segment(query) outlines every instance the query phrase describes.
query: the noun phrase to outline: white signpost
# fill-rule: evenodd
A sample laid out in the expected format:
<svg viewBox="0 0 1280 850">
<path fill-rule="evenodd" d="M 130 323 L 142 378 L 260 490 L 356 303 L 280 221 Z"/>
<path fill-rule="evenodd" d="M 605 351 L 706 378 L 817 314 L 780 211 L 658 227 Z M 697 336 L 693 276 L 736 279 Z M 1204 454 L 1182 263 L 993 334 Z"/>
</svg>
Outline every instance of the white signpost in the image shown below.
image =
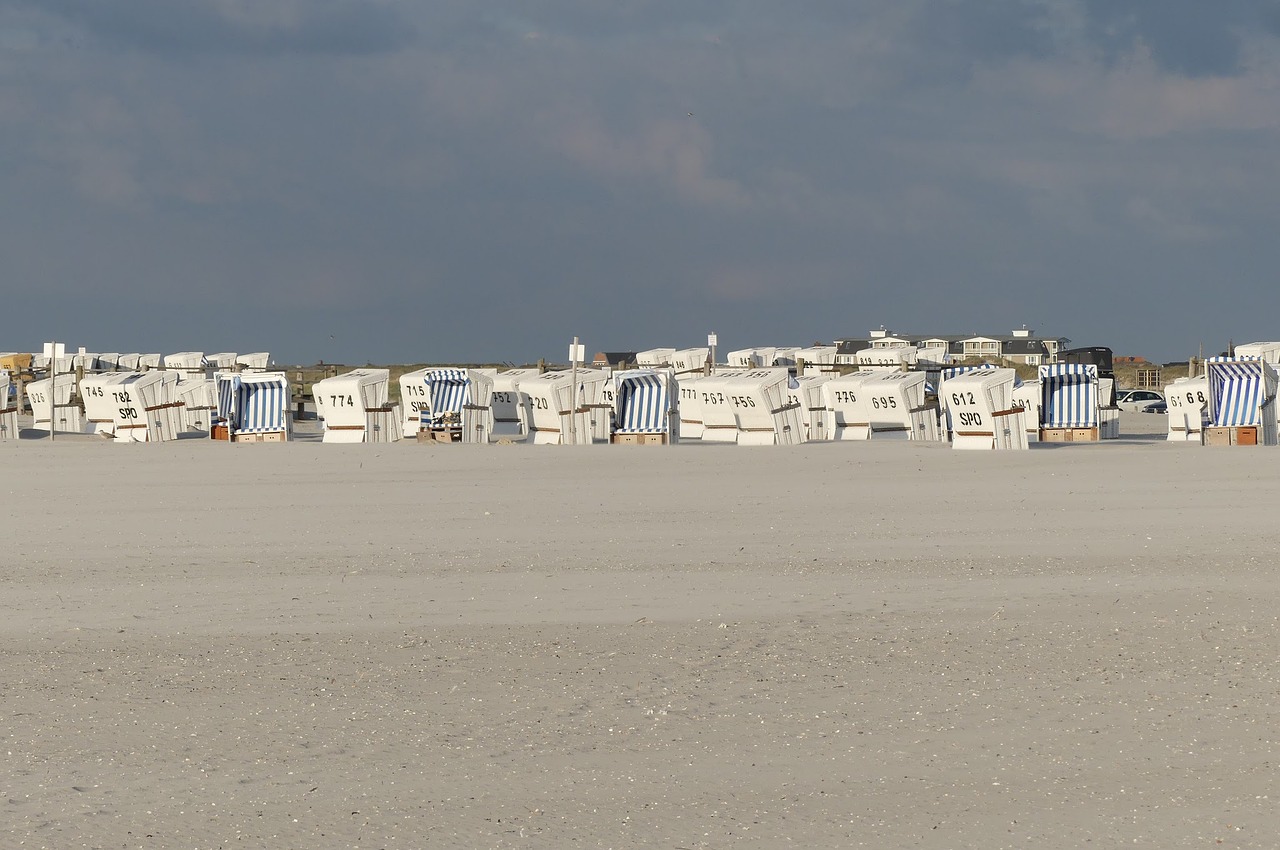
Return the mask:
<svg viewBox="0 0 1280 850">
<path fill-rule="evenodd" d="M 710 350 L 710 354 L 711 368 L 714 369 L 716 362 L 716 348 L 718 341 L 718 335 L 714 332 L 710 332 L 707 337 L 707 343 Z"/>
<path fill-rule="evenodd" d="M 48 342 L 43 345 L 43 352 L 49 364 L 50 385 L 49 394 L 50 423 L 49 430 L 49 437 L 53 442 L 56 428 L 56 395 L 55 388 L 58 359 L 65 358 L 65 343 Z"/>
<path fill-rule="evenodd" d="M 577 372 L 579 364 L 585 359 L 585 347 L 579 344 L 579 338 L 575 336 L 568 352 L 571 365 L 571 379 L 572 389 L 571 410 L 572 414 L 576 414 L 579 405 L 578 394 Z M 571 414 L 569 424 L 571 442 L 576 445 L 576 416 Z"/>
</svg>

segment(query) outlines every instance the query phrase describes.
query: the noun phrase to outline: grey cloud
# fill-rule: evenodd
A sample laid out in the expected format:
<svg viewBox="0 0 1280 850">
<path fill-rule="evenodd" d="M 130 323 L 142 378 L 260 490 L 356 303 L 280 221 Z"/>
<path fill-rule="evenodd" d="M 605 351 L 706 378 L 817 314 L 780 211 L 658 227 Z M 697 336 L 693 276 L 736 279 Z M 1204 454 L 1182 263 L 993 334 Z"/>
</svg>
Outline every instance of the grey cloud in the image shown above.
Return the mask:
<svg viewBox="0 0 1280 850">
<path fill-rule="evenodd" d="M 410 43 L 415 36 L 409 20 L 392 4 L 354 0 L 124 0 L 98 3 L 94 0 L 9 0 L 9 6 L 32 8 L 61 19 L 89 39 L 108 45 L 177 57 L 204 54 L 273 55 L 294 53 L 341 54 L 366 54 L 390 51 Z"/>
<path fill-rule="evenodd" d="M 1094 43 L 1113 61 L 1122 61 L 1139 43 L 1149 48 L 1162 67 L 1191 76 L 1240 74 L 1243 34 L 1269 25 L 1274 34 L 1277 21 L 1274 5 L 1254 0 L 1215 0 L 1211 2 L 1196 0 L 1164 0 L 1154 3 L 1143 0 L 1085 0 L 1091 25 L 1089 34 Z"/>
<path fill-rule="evenodd" d="M 153 333 L 152 347 L 241 347 L 218 334 L 261 332 L 286 359 L 421 360 L 558 357 L 574 332 L 596 348 L 695 343 L 715 329 L 726 346 L 808 342 L 886 325 L 923 330 L 986 330 L 1026 323 L 1093 342 L 1127 341 L 1149 356 L 1177 356 L 1199 332 L 1241 327 L 1280 308 L 1269 280 L 1280 251 L 1267 232 L 1273 196 L 1276 70 L 1262 66 L 1198 78 L 1168 64 L 1175 40 L 1140 14 L 1077 2 L 958 4 L 930 2 L 716 3 L 362 4 L 323 2 L 9 3 L 0 6 L 24 31 L 75 35 L 94 49 L 44 54 L 26 41 L 0 58 L 0 123 L 14 169 L 1 204 L 0 253 L 22 285 L 23 308 L 44 316 L 87 297 L 74 331 L 105 348 L 148 347 L 119 337 Z M 1173 308 L 1226 269 L 1250 305 L 1213 315 Z M 1248 15 L 1231 6 L 1210 28 L 1230 35 Z M 1137 331 L 1121 314 L 1152 310 L 1150 328 Z"/>
</svg>

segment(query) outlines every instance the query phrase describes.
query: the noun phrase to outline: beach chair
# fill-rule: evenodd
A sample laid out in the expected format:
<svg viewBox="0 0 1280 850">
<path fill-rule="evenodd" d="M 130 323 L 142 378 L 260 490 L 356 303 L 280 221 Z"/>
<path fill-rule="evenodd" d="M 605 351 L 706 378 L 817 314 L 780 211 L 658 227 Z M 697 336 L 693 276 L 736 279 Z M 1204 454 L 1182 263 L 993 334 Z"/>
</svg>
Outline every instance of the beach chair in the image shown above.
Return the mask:
<svg viewBox="0 0 1280 850">
<path fill-rule="evenodd" d="M 1093 364 L 1059 363 L 1039 366 L 1041 399 L 1039 439 L 1044 442 L 1097 442 L 1100 438 L 1100 411 L 1097 367 Z"/>
<path fill-rule="evenodd" d="M 318 417 L 323 421 L 322 443 L 386 443 L 398 441 L 403 436 L 399 420 L 399 406 L 389 401 L 389 369 L 367 368 L 354 370 L 316 382 L 312 389 Z"/>
<path fill-rule="evenodd" d="M 292 418 L 289 411 L 290 389 L 286 374 L 279 372 L 244 373 L 215 373 L 217 393 L 217 417 L 210 432 L 211 439 L 235 442 L 286 442 L 292 438 Z"/>
<path fill-rule="evenodd" d="M 177 394 L 178 374 L 170 371 L 151 371 L 142 373 L 115 373 L 109 377 L 122 379 L 109 384 L 109 394 L 116 403 L 112 408 L 112 432 L 117 443 L 136 442 L 164 442 L 176 440 L 183 427 L 182 403 Z"/>
<path fill-rule="evenodd" d="M 832 412 L 837 440 L 895 439 L 925 441 L 939 441 L 941 437 L 937 404 L 926 402 L 926 373 L 886 370 L 861 372 L 832 379 L 823 386 L 828 406 Z"/>
<path fill-rule="evenodd" d="M 1208 409 L 1209 384 L 1206 375 L 1196 377 L 1179 378 L 1164 387 L 1168 429 L 1166 441 L 1184 443 L 1204 443 L 1204 427 L 1209 424 Z"/>
<path fill-rule="evenodd" d="M 447 442 L 488 444 L 494 423 L 492 406 L 493 384 L 493 373 L 481 370 L 445 367 L 425 369 L 420 375 L 425 395 L 415 395 L 415 400 L 419 401 L 419 438 Z M 423 392 L 414 388 L 414 394 Z"/>
<path fill-rule="evenodd" d="M 805 441 L 798 402 L 790 403 L 787 398 L 789 371 L 783 368 L 749 370 L 731 377 L 722 377 L 712 405 L 705 404 L 708 392 L 704 389 L 704 441 L 709 430 L 718 427 L 725 414 L 732 418 L 736 432 L 734 441 L 739 445 L 754 446 L 777 445 L 796 445 Z"/>
<path fill-rule="evenodd" d="M 1270 363 L 1259 359 L 1209 358 L 1205 363 L 1208 392 L 1208 422 L 1204 430 L 1204 443 L 1213 446 L 1260 445 L 1272 446 L 1277 444 L 1276 399 L 1277 373 Z"/>
<path fill-rule="evenodd" d="M 595 385 L 603 382 L 597 378 L 608 379 L 601 372 L 591 376 L 583 374 L 594 370 L 580 369 L 576 385 L 571 370 L 551 371 L 520 379 L 520 390 L 528 399 L 529 428 L 533 444 L 541 445 L 587 445 L 593 442 L 592 412 L 587 406 L 587 395 L 584 391 L 584 379 Z"/>
<path fill-rule="evenodd" d="M 823 386 L 832 379 L 834 372 L 811 371 L 807 360 L 804 374 L 793 378 L 787 383 L 786 397 L 787 403 L 797 405 L 801 422 L 801 427 L 806 441 L 831 441 L 833 429 L 832 418 L 827 410 Z"/>
<path fill-rule="evenodd" d="M 80 404 L 75 398 L 76 378 L 74 372 L 61 372 L 52 377 L 30 382 L 25 387 L 27 402 L 31 409 L 34 429 L 71 433 L 79 433 L 82 429 L 82 414 Z M 72 358 L 66 358 L 68 365 Z"/>
<path fill-rule="evenodd" d="M 1017 377 L 1015 370 L 1004 368 L 966 370 L 943 380 L 939 388 L 939 398 L 946 407 L 951 430 L 952 449 L 969 450 L 1020 450 L 1028 448 L 1024 409 L 1013 405 L 1013 389 Z"/>
<path fill-rule="evenodd" d="M 610 443 L 628 445 L 673 444 L 679 441 L 678 387 L 672 368 L 631 370 L 614 373 L 606 391 L 613 404 L 613 428 Z"/>
</svg>

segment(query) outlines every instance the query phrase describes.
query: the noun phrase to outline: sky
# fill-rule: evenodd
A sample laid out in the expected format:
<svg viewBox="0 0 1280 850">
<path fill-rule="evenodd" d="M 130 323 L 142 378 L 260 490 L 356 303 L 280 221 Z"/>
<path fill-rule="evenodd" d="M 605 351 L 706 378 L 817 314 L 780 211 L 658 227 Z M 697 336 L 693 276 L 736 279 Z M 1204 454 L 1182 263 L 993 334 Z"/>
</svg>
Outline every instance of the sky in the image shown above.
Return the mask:
<svg viewBox="0 0 1280 850">
<path fill-rule="evenodd" d="M 574 335 L 591 352 L 700 346 L 714 330 L 721 350 L 827 342 L 882 326 L 905 333 L 1002 333 L 1017 328 L 1164 361 L 1280 336 L 1280 5 L 1262 0 L 815 0 L 797 5 L 750 0 L 430 0 L 0 0 L 0 350 L 36 350 L 51 338 L 92 351 L 271 351 L 279 363 L 561 362 Z"/>
</svg>

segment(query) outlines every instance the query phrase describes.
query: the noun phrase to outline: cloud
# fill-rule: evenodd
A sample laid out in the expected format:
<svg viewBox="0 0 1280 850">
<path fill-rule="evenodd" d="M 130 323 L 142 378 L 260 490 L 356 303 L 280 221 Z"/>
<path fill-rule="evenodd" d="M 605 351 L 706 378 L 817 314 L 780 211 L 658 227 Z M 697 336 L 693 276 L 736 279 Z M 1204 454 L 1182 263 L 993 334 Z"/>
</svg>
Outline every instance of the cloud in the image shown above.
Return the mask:
<svg viewBox="0 0 1280 850">
<path fill-rule="evenodd" d="M 92 0 L 9 0 L 8 5 L 18 9 L 34 9 L 57 18 L 96 42 L 179 58 L 205 54 L 275 55 L 292 53 L 345 54 L 372 54 L 396 49 L 412 41 L 413 27 L 396 5 L 380 0 L 114 0 L 105 3 Z"/>
<path fill-rule="evenodd" d="M 1138 0 L 1088 0 L 1083 5 L 1088 39 L 1111 64 L 1123 64 L 1137 45 L 1145 45 L 1159 69 L 1190 77 L 1236 75 L 1245 71 L 1241 64 L 1245 35 L 1265 26 L 1267 4 L 1244 0 L 1220 0 L 1206 4 L 1197 0 L 1168 0 L 1155 4 Z"/>
<path fill-rule="evenodd" d="M 1075 132 L 1100 135 L 1116 140 L 1138 141 L 1181 133 L 1265 129 L 1277 126 L 1277 109 L 1280 105 L 1280 64 L 1261 65 L 1247 75 L 1191 77 L 1163 70 L 1140 44 L 1123 65 L 1101 65 L 1059 60 L 1018 61 L 1005 66 L 986 66 L 976 73 L 973 85 L 978 99 L 995 105 L 1001 99 L 1015 99 L 1017 109 Z"/>
<path fill-rule="evenodd" d="M 882 321 L 938 330 L 1049 315 L 1074 337 L 1079 323 L 1105 334 L 1111 312 L 1058 303 L 1063 289 L 1117 299 L 1115 280 L 1159 281 L 1162 293 L 1196 292 L 1214 268 L 1229 264 L 1256 306 L 1222 315 L 1223 325 L 1280 307 L 1269 280 L 1280 253 L 1269 233 L 1280 80 L 1276 25 L 1235 0 L 1161 16 L 1135 0 L 1001 0 L 980 6 L 924 0 L 817 1 L 800 9 L 757 2 L 475 3 L 332 0 L 0 0 L 0 118 L 8 167 L 0 251 L 33 293 L 111 292 L 94 312 L 136 315 L 154 304 L 197 304 L 207 314 L 217 299 L 255 298 L 269 327 L 305 354 L 314 323 L 360 316 L 361 356 L 428 358 L 557 356 L 567 326 L 605 348 L 614 340 L 694 342 L 714 323 L 777 344 L 863 330 Z M 1159 324 L 1171 333 L 1194 320 L 1179 315 Z"/>
<path fill-rule="evenodd" d="M 734 181 L 715 174 L 712 165 L 714 146 L 709 133 L 698 125 L 692 116 L 686 116 L 689 120 L 660 119 L 647 121 L 631 132 L 610 132 L 590 115 L 559 115 L 550 118 L 546 131 L 552 148 L 592 176 L 616 185 L 622 192 L 649 191 L 655 184 L 687 203 L 729 211 L 747 209 L 752 203 L 746 190 Z"/>
<path fill-rule="evenodd" d="M 750 263 L 727 261 L 713 265 L 707 272 L 702 294 L 718 301 L 776 303 L 789 301 L 799 304 L 818 296 L 828 296 L 844 281 L 857 280 L 856 269 L 846 264 L 834 264 L 800 258 L 788 259 L 760 259 Z"/>
<path fill-rule="evenodd" d="M 1125 205 L 1125 212 L 1139 227 L 1163 240 L 1178 242 L 1204 242 L 1219 235 L 1219 231 L 1212 227 L 1196 221 L 1183 210 L 1172 209 L 1167 205 L 1158 203 L 1147 197 L 1133 197 Z"/>
</svg>

